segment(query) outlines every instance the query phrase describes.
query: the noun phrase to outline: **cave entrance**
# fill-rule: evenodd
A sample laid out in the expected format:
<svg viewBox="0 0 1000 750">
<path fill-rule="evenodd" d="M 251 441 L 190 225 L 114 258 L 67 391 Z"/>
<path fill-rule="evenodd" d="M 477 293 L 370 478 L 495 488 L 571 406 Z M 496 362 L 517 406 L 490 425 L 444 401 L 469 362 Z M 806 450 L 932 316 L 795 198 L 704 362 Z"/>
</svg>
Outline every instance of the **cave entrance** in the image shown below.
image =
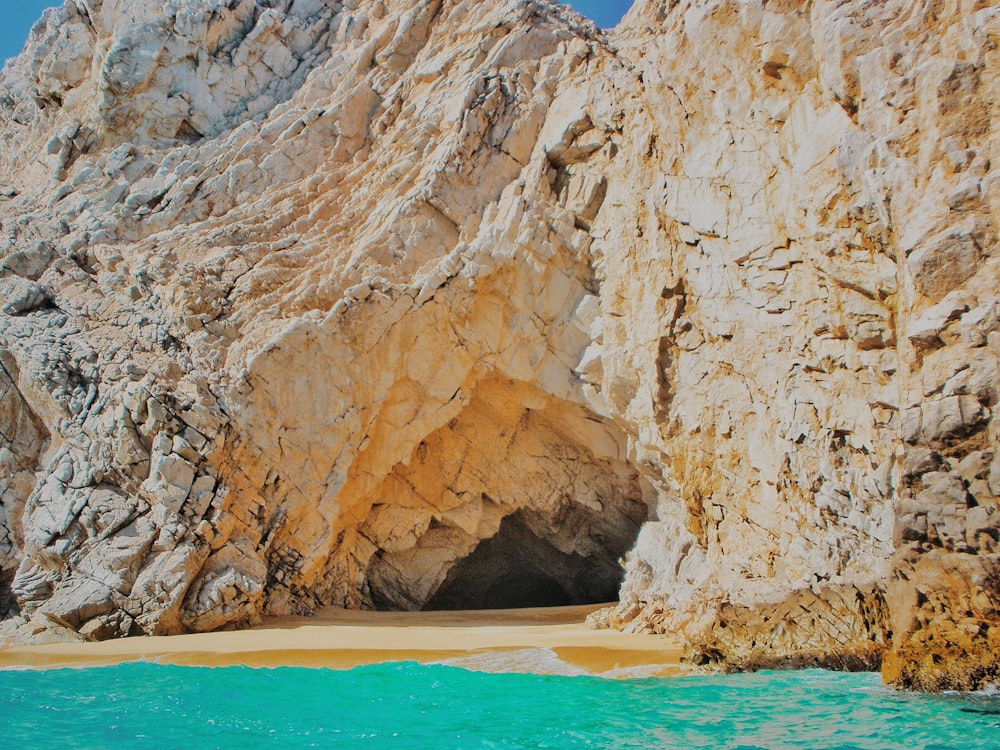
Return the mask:
<svg viewBox="0 0 1000 750">
<path fill-rule="evenodd" d="M 491 376 L 479 382 L 464 409 L 454 418 L 423 438 L 372 492 L 373 502 L 357 532 L 371 549 L 361 591 L 372 607 L 384 610 L 471 610 L 607 603 L 617 599 L 624 573 L 619 560 L 633 547 L 650 510 L 649 495 L 637 467 L 628 460 L 627 438 L 618 427 L 579 404 L 545 394 L 530 384 Z"/>
<path fill-rule="evenodd" d="M 605 550 L 600 554 L 585 557 L 575 552 L 563 552 L 533 529 L 531 514 L 519 511 L 504 518 L 497 534 L 481 542 L 472 553 L 455 564 L 438 590 L 424 606 L 424 610 L 472 610 L 559 606 L 610 602 L 616 599 L 624 571 L 617 561 L 624 551 Z"/>
</svg>

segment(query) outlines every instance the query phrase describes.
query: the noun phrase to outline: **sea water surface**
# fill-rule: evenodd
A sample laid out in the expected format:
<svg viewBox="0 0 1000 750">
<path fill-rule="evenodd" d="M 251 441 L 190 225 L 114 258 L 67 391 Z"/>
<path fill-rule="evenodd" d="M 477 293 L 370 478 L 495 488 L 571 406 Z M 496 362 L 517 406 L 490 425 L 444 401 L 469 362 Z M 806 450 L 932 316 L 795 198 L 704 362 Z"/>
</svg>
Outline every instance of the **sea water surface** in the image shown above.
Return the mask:
<svg viewBox="0 0 1000 750">
<path fill-rule="evenodd" d="M 755 748 L 1000 749 L 1000 696 L 929 696 L 895 693 L 883 687 L 877 675 L 809 671 L 673 678 L 616 680 L 582 676 L 486 673 L 448 665 L 386 664 L 341 671 L 309 669 L 192 668 L 141 662 L 103 668 L 0 672 L 0 733 L 5 747 L 16 748 L 273 748 Z"/>
</svg>

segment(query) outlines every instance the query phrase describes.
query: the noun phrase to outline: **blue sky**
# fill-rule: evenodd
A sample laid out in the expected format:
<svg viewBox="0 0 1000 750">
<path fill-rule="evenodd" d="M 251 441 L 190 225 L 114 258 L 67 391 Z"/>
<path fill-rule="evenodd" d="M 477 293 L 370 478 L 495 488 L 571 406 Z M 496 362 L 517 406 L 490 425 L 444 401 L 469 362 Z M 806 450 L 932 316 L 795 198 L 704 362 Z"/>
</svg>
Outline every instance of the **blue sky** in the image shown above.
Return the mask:
<svg viewBox="0 0 1000 750">
<path fill-rule="evenodd" d="M 632 0 L 570 0 L 566 2 L 580 13 L 592 19 L 601 27 L 608 28 L 617 24 L 632 5 Z"/>
<path fill-rule="evenodd" d="M 39 18 L 44 8 L 54 5 L 61 4 L 56 0 L 21 0 L 17 2 L 7 2 L 3 11 L 3 22 L 0 26 L 0 61 L 16 55 L 22 50 L 29 31 L 34 22 Z"/>
<path fill-rule="evenodd" d="M 44 8 L 58 4 L 58 0 L 19 0 L 19 2 L 7 2 L 3 12 L 3 21 L 0 25 L 0 61 L 18 54 L 23 48 L 29 30 Z M 615 25 L 632 4 L 632 0 L 570 0 L 569 4 L 579 12 L 593 19 L 599 26 L 608 27 Z"/>
</svg>

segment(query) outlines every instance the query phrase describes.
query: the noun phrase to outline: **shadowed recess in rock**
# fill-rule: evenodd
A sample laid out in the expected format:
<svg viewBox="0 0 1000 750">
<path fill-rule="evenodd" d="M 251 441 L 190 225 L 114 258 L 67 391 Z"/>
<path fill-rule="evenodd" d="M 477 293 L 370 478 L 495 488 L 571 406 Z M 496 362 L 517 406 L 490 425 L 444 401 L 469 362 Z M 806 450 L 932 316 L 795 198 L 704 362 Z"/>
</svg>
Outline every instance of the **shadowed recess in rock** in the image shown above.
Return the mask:
<svg viewBox="0 0 1000 750">
<path fill-rule="evenodd" d="M 16 612 L 16 603 L 13 598 L 10 586 L 14 571 L 0 571 L 0 618 L 7 617 Z"/>
<path fill-rule="evenodd" d="M 493 609 L 556 606 L 607 602 L 616 599 L 624 570 L 616 561 L 626 550 L 607 550 L 605 555 L 588 557 L 562 552 L 549 541 L 537 535 L 525 519 L 526 513 L 518 512 L 504 519 L 496 535 L 480 543 L 473 553 L 454 566 L 438 591 L 424 607 L 428 610 Z"/>
</svg>

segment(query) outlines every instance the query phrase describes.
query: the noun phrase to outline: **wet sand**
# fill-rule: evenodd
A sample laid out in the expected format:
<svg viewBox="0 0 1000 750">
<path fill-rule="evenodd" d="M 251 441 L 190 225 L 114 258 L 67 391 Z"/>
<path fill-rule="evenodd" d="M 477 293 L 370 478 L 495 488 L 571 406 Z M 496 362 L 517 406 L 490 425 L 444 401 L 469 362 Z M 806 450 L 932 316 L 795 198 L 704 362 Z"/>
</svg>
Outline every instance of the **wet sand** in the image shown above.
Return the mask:
<svg viewBox="0 0 1000 750">
<path fill-rule="evenodd" d="M 412 613 L 360 612 L 326 608 L 313 617 L 274 618 L 250 630 L 158 637 L 137 637 L 97 643 L 61 643 L 0 649 L 0 668 L 40 668 L 85 667 L 140 661 L 193 666 L 220 666 L 243 665 L 254 667 L 302 666 L 341 669 L 392 661 L 443 662 L 489 671 L 516 671 L 598 675 L 612 677 L 679 675 L 682 671 L 680 642 L 667 636 L 642 635 L 590 629 L 584 620 L 598 605 L 553 608 L 467 612 L 428 612 Z"/>
</svg>

